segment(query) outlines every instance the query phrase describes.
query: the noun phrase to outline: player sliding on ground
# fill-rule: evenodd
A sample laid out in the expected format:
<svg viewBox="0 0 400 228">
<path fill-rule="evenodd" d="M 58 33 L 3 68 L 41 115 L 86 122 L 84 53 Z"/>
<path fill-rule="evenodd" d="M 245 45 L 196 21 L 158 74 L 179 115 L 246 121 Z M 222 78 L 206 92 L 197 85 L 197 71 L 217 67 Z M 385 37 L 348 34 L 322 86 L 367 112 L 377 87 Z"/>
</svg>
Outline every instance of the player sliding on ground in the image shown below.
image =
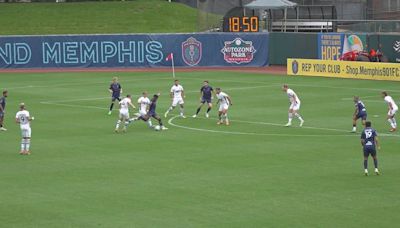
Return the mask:
<svg viewBox="0 0 400 228">
<path fill-rule="evenodd" d="M 130 122 L 129 113 L 129 107 L 133 107 L 131 108 L 135 109 L 135 107 L 132 103 L 131 99 L 131 95 L 127 95 L 126 97 L 119 102 L 120 107 L 119 112 L 119 118 L 116 124 L 115 128 L 115 132 L 118 133 L 120 128 L 121 123 L 125 124 L 124 125 L 123 130 L 125 133 Z"/>
<path fill-rule="evenodd" d="M 151 100 L 150 107 L 149 105 L 149 109 L 146 115 L 138 117 L 137 119 L 140 119 L 146 122 L 150 120 L 151 117 L 155 119 L 159 122 L 160 130 L 165 130 L 169 129 L 164 126 L 160 117 L 156 112 L 156 107 L 157 101 L 160 95 L 161 94 L 155 94 Z"/>
<path fill-rule="evenodd" d="M 398 107 L 391 96 L 390 97 L 386 91 L 383 91 L 382 94 L 382 98 L 383 96 L 384 100 L 388 105 L 388 110 L 387 119 L 390 124 L 391 128 L 389 131 L 391 132 L 395 132 L 397 129 L 397 123 L 395 117 L 396 112 L 398 111 Z"/>
<path fill-rule="evenodd" d="M 30 117 L 30 113 L 25 109 L 25 105 L 26 104 L 22 103 L 19 105 L 20 109 L 21 110 L 16 113 L 16 123 L 20 124 L 21 133 L 22 133 L 21 147 L 20 154 L 23 155 L 30 155 L 31 130 L 30 123 L 34 119 L 34 117 Z"/>
<path fill-rule="evenodd" d="M 112 80 L 112 82 L 109 88 L 109 92 L 111 93 L 112 99 L 111 97 L 111 102 L 109 110 L 108 115 L 111 115 L 114 104 L 114 103 L 116 100 L 121 101 L 120 97 L 122 92 L 122 88 L 118 81 L 118 78 L 116 77 L 115 76 Z"/>
<path fill-rule="evenodd" d="M 370 154 L 373 158 L 375 170 L 375 174 L 378 175 L 380 174 L 378 168 L 377 152 L 376 147 L 380 149 L 379 143 L 376 130 L 371 127 L 371 122 L 367 121 L 365 125 L 365 129 L 363 131 L 361 135 L 361 144 L 363 148 L 364 160 L 364 173 L 367 177 L 368 175 L 368 158 Z"/>
<path fill-rule="evenodd" d="M 300 108 L 300 104 L 301 104 L 300 100 L 296 93 L 285 84 L 284 84 L 282 88 L 283 91 L 287 93 L 290 103 L 290 105 L 288 113 L 288 122 L 285 126 L 289 127 L 290 125 L 291 127 L 292 123 L 293 116 L 297 117 L 300 121 L 300 127 L 303 126 L 304 122 L 303 118 L 301 116 L 298 112 Z"/>
<path fill-rule="evenodd" d="M 193 118 L 196 118 L 202 107 L 206 102 L 208 106 L 208 108 L 205 115 L 207 119 L 208 117 L 209 119 L 209 113 L 212 108 L 213 92 L 213 88 L 210 86 L 208 81 L 204 81 L 203 85 L 200 90 L 200 104 L 198 107 L 195 115 L 193 115 Z"/>
<path fill-rule="evenodd" d="M 164 113 L 165 118 L 168 116 L 169 112 L 173 110 L 179 103 L 180 107 L 180 115 L 182 118 L 186 118 L 184 115 L 184 97 L 185 99 L 184 91 L 183 87 L 179 84 L 179 80 L 175 80 L 174 83 L 175 84 L 171 87 L 170 94 L 172 101 L 172 103 L 168 110 Z"/>
<path fill-rule="evenodd" d="M 221 88 L 216 88 L 216 96 L 218 100 L 217 103 L 217 104 L 221 105 L 219 107 L 218 117 L 219 115 L 219 121 L 216 123 L 219 125 L 224 123 L 224 120 L 226 125 L 229 125 L 228 112 L 229 106 L 232 105 L 232 101 L 229 95 L 223 92 L 222 92 Z"/>
<path fill-rule="evenodd" d="M 353 125 L 352 132 L 354 133 L 356 132 L 356 128 L 357 120 L 360 119 L 362 120 L 362 125 L 365 126 L 365 124 L 367 117 L 367 113 L 366 108 L 364 104 L 359 98 L 358 96 L 355 96 L 354 95 L 353 100 L 355 104 L 355 110 L 353 116 Z"/>
</svg>

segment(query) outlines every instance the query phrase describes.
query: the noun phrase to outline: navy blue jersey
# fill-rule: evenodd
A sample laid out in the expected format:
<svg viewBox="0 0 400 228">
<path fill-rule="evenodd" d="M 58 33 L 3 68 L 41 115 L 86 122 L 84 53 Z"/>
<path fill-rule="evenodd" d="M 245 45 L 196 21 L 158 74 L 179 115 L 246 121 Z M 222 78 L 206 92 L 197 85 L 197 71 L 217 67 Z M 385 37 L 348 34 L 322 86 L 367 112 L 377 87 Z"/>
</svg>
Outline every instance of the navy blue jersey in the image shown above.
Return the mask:
<svg viewBox="0 0 400 228">
<path fill-rule="evenodd" d="M 5 110 L 6 102 L 6 96 L 5 98 L 4 96 L 0 98 L 0 105 L 2 108 L 2 110 Z"/>
<path fill-rule="evenodd" d="M 361 137 L 364 141 L 365 142 L 364 147 L 375 147 L 375 138 L 378 136 L 376 130 L 372 128 L 368 127 L 362 131 Z"/>
<path fill-rule="evenodd" d="M 358 111 L 358 114 L 365 113 L 366 113 L 366 108 L 362 101 L 358 101 L 355 105 Z"/>
<path fill-rule="evenodd" d="M 201 86 L 200 92 L 202 92 L 203 96 L 202 94 L 202 98 L 206 100 L 211 99 L 212 95 L 213 88 L 210 86 L 203 86 L 202 88 Z"/>
<path fill-rule="evenodd" d="M 154 101 L 153 100 L 150 104 L 148 113 L 150 114 L 148 115 L 155 114 L 156 108 L 156 102 Z"/>
<path fill-rule="evenodd" d="M 112 96 L 115 97 L 120 97 L 120 93 L 122 88 L 120 84 L 117 81 L 116 83 L 112 83 L 109 88 L 111 91 L 112 89 Z"/>
</svg>

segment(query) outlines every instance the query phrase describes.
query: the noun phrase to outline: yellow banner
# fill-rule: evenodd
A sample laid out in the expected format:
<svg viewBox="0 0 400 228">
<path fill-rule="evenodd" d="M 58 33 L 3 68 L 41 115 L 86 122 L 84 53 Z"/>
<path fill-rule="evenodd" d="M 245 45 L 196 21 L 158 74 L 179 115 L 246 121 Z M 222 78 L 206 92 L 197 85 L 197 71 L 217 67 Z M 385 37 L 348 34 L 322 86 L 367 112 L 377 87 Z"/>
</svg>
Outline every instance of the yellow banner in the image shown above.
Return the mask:
<svg viewBox="0 0 400 228">
<path fill-rule="evenodd" d="M 305 59 L 287 59 L 287 74 L 290 75 L 316 76 L 342 78 L 359 79 L 381 80 L 400 81 L 400 63 L 386 63 L 366 62 L 327 60 Z"/>
</svg>

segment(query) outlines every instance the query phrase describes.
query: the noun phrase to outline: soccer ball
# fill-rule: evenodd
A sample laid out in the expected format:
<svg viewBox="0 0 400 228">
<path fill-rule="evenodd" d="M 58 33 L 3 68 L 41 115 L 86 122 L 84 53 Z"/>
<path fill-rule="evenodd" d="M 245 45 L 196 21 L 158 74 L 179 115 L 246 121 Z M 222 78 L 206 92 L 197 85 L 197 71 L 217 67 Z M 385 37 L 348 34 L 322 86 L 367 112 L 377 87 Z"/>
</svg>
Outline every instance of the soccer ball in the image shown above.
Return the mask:
<svg viewBox="0 0 400 228">
<path fill-rule="evenodd" d="M 162 128 L 158 125 L 157 125 L 154 127 L 155 131 L 160 131 L 161 129 Z"/>
</svg>

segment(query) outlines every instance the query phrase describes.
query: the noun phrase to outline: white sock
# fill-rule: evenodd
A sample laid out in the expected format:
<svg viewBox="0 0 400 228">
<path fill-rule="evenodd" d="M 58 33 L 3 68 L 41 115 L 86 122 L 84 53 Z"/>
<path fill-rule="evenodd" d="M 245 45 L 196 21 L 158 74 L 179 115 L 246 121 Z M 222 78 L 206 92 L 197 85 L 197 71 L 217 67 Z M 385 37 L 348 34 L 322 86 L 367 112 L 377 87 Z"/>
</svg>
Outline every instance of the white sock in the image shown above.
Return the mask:
<svg viewBox="0 0 400 228">
<path fill-rule="evenodd" d="M 180 110 L 180 115 L 183 116 L 184 114 L 184 108 L 181 107 Z"/>
<path fill-rule="evenodd" d="M 24 151 L 25 149 L 25 139 L 22 139 L 21 142 L 21 151 Z"/>
<path fill-rule="evenodd" d="M 353 131 L 356 131 L 356 127 L 353 127 Z"/>
<path fill-rule="evenodd" d="M 152 123 L 150 119 L 147 121 L 147 123 L 149 127 L 152 127 Z"/>
<path fill-rule="evenodd" d="M 395 118 L 392 118 L 393 125 L 394 127 L 392 128 L 397 128 L 397 123 Z"/>
<path fill-rule="evenodd" d="M 121 120 L 118 120 L 115 128 L 118 129 L 119 129 L 120 123 L 121 125 Z"/>
<path fill-rule="evenodd" d="M 301 114 L 295 113 L 295 116 L 301 121 L 303 121 L 302 117 L 299 115 Z"/>
<path fill-rule="evenodd" d="M 26 146 L 25 144 L 26 151 L 29 151 L 30 147 L 30 139 L 26 139 Z"/>
<path fill-rule="evenodd" d="M 228 116 L 228 114 L 225 114 L 225 121 L 229 121 Z"/>
<path fill-rule="evenodd" d="M 389 122 L 391 127 L 394 128 L 394 124 L 392 120 L 393 119 L 388 119 L 388 123 Z"/>
<path fill-rule="evenodd" d="M 289 113 L 288 116 L 288 123 L 291 123 L 293 118 L 293 114 L 291 113 Z"/>
</svg>

